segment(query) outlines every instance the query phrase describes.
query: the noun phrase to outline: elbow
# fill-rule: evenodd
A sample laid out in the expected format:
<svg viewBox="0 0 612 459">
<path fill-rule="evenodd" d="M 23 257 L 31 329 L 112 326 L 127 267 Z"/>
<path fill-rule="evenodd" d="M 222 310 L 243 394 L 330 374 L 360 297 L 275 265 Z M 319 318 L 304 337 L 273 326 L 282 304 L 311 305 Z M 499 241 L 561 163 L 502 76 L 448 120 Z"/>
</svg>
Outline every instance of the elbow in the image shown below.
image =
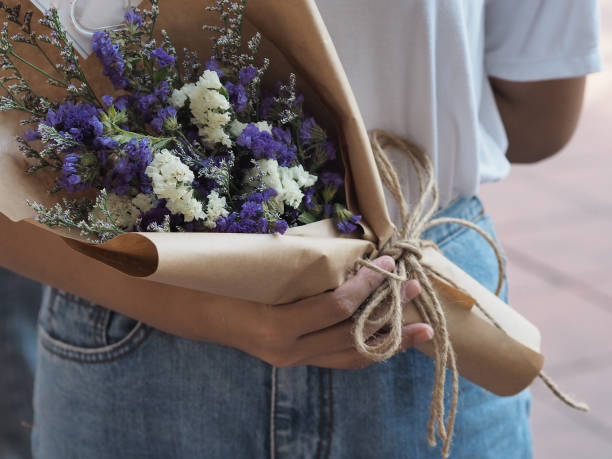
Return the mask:
<svg viewBox="0 0 612 459">
<path fill-rule="evenodd" d="M 507 157 L 511 163 L 524 164 L 533 164 L 544 160 L 556 155 L 564 149 L 572 138 L 574 133 L 574 128 L 563 130 L 558 129 L 553 132 L 538 135 L 528 141 L 518 142 L 510 142 L 507 152 Z"/>
</svg>

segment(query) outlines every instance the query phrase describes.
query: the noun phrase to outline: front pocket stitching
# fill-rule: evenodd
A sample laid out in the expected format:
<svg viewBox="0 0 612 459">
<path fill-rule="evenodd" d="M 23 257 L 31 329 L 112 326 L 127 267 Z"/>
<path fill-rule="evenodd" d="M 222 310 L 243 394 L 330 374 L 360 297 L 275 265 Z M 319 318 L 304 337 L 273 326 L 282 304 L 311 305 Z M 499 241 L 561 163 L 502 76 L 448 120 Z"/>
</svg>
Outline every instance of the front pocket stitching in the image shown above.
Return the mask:
<svg viewBox="0 0 612 459">
<path fill-rule="evenodd" d="M 43 327 L 39 326 L 39 339 L 44 348 L 55 355 L 74 361 L 84 363 L 104 363 L 114 361 L 127 355 L 137 349 L 145 340 L 150 333 L 152 329 L 139 321 L 136 326 L 121 340 L 113 344 L 98 348 L 87 348 L 71 345 L 56 339 L 51 336 L 45 331 Z"/>
<path fill-rule="evenodd" d="M 456 231 L 449 234 L 436 244 L 440 249 L 467 231 L 475 231 L 468 227 L 463 227 L 456 223 L 447 223 L 450 225 L 456 225 L 460 227 Z M 477 218 L 471 221 L 472 223 L 477 224 L 482 221 L 486 219 L 486 213 L 480 213 Z"/>
</svg>

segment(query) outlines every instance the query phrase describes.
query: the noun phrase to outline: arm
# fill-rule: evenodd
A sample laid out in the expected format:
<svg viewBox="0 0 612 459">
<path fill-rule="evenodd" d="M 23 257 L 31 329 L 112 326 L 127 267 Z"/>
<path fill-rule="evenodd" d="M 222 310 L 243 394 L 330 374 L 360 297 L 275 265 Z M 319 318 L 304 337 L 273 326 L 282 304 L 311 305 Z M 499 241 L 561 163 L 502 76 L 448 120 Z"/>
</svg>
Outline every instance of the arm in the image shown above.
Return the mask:
<svg viewBox="0 0 612 459">
<path fill-rule="evenodd" d="M 571 138 L 575 130 L 582 106 L 585 82 L 585 77 L 527 82 L 517 82 L 491 77 L 490 81 L 509 141 L 507 156 L 512 163 L 533 163 L 549 157 L 561 150 Z"/>
<path fill-rule="evenodd" d="M 364 268 L 334 291 L 323 293 L 294 303 L 274 306 L 223 297 L 193 290 L 175 287 L 128 276 L 100 262 L 84 259 L 85 256 L 63 244 L 53 243 L 54 234 L 27 222 L 12 222 L 0 214 L 0 261 L 3 266 L 39 281 L 52 284 L 176 336 L 234 347 L 279 367 L 306 365 L 344 369 L 358 369 L 373 363 L 357 352 L 353 345 L 353 315 L 360 305 L 384 281 L 381 274 Z M 426 324 L 416 323 L 405 326 L 402 331 L 402 349 L 429 339 L 433 336 L 433 330 Z M 417 280 L 404 283 L 404 301 L 411 301 L 418 293 L 420 288 Z M 389 257 L 381 257 L 374 262 L 384 269 L 392 270 L 395 262 Z M 71 289 L 76 285 L 80 287 L 78 291 Z M 373 335 L 379 330 L 368 330 Z"/>
<path fill-rule="evenodd" d="M 149 282 L 146 302 L 138 301 L 139 293 L 133 292 L 119 304 L 108 306 L 169 333 L 187 338 L 215 343 L 236 348 L 278 367 L 288 367 L 306 365 L 340 369 L 360 369 L 375 363 L 363 356 L 354 348 L 353 335 L 354 322 L 352 317 L 359 307 L 384 280 L 381 274 L 362 267 L 359 272 L 335 290 L 292 303 L 274 306 L 215 296 L 192 290 L 169 287 Z M 434 335 L 431 327 L 423 323 L 415 323 L 403 326 L 401 351 L 430 339 Z M 412 280 L 405 283 L 403 293 L 405 301 L 410 301 L 420 292 L 418 281 Z M 386 255 L 373 261 L 385 270 L 393 270 L 394 260 Z M 375 334 L 379 330 L 369 329 L 371 340 L 376 340 Z"/>
</svg>

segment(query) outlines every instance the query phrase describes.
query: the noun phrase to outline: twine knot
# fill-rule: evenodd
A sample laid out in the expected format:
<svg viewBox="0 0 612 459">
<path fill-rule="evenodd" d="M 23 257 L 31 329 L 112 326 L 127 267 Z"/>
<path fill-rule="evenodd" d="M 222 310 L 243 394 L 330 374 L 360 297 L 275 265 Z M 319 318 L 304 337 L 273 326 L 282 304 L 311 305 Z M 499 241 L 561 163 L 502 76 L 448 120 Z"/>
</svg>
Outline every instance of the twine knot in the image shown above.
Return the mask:
<svg viewBox="0 0 612 459">
<path fill-rule="evenodd" d="M 399 351 L 402 343 L 403 307 L 401 289 L 402 283 L 409 279 L 417 279 L 421 286 L 421 292 L 412 302 L 424 322 L 431 326 L 434 331 L 433 339 L 435 374 L 428 426 L 428 440 L 431 446 L 436 446 L 436 434 L 443 442 L 442 457 L 448 457 L 457 410 L 459 378 L 455 354 L 448 332 L 445 315 L 437 295 L 427 275 L 426 269 L 421 263 L 423 257 L 422 248 L 436 245 L 431 241 L 422 240 L 421 236 L 428 229 L 439 224 L 454 223 L 473 229 L 483 236 L 494 250 L 498 262 L 499 276 L 496 293 L 500 294 L 505 276 L 503 257 L 496 243 L 485 231 L 470 221 L 454 218 L 432 218 L 438 206 L 438 191 L 431 161 L 421 148 L 407 140 L 377 129 L 371 133 L 371 142 L 375 159 L 382 181 L 399 205 L 401 226 L 379 253 L 373 253 L 372 258 L 382 254 L 392 256 L 396 262 L 394 272 L 387 271 L 367 260 L 360 259 L 357 263 L 385 275 L 385 281 L 368 299 L 355 320 L 354 334 L 356 347 L 360 353 L 375 361 L 384 361 Z M 420 195 L 415 205 L 410 210 L 403 194 L 399 178 L 385 152 L 388 147 L 396 148 L 407 154 L 417 174 Z M 588 409 L 585 405 L 577 403 L 561 392 L 547 376 L 541 373 L 540 377 L 562 401 L 575 408 L 582 410 Z M 452 392 L 450 408 L 446 419 L 444 402 L 447 366 L 450 370 Z M 385 330 L 385 334 L 376 340 L 370 340 L 372 330 Z M 502 328 L 480 305 L 476 305 L 496 327 Z"/>
<path fill-rule="evenodd" d="M 417 260 L 421 260 L 423 257 L 422 249 L 424 244 L 424 241 L 412 239 L 410 240 L 402 240 L 396 241 L 392 243 L 379 254 L 382 255 L 388 255 L 392 257 L 396 260 L 403 257 L 410 255 L 414 256 Z"/>
</svg>

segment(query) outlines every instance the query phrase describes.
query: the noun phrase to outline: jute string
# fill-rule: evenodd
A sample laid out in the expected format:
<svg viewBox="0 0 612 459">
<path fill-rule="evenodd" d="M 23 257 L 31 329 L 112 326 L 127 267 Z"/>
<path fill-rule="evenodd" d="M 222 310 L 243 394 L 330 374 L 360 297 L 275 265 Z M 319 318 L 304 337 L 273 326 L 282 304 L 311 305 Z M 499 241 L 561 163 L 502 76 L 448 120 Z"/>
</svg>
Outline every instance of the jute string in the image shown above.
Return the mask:
<svg viewBox="0 0 612 459">
<path fill-rule="evenodd" d="M 407 140 L 381 130 L 371 132 L 371 142 L 377 166 L 384 184 L 399 205 L 401 226 L 382 250 L 375 255 L 390 255 L 396 262 L 394 272 L 387 271 L 367 260 L 359 260 L 359 264 L 379 272 L 385 276 L 385 281 L 370 297 L 356 318 L 354 331 L 356 347 L 360 353 L 375 361 L 384 361 L 400 351 L 402 341 L 403 311 L 401 287 L 407 279 L 417 279 L 421 286 L 421 292 L 412 302 L 425 323 L 429 324 L 434 331 L 433 341 L 435 372 L 428 426 L 428 440 L 431 446 L 436 446 L 436 434 L 443 443 L 442 457 L 448 457 L 457 409 L 459 386 L 459 376 L 455 354 L 449 335 L 445 315 L 437 295 L 421 262 L 423 248 L 436 245 L 432 242 L 421 239 L 421 235 L 429 228 L 443 224 L 452 223 L 473 229 L 485 238 L 494 250 L 498 262 L 499 274 L 496 295 L 500 295 L 504 278 L 504 266 L 502 254 L 495 241 L 482 229 L 470 221 L 447 217 L 432 219 L 438 207 L 438 191 L 431 161 L 421 148 Z M 417 174 L 419 189 L 419 198 L 411 210 L 404 196 L 398 176 L 385 152 L 390 146 L 407 154 Z M 541 372 L 539 376 L 555 395 L 571 407 L 584 411 L 589 410 L 585 404 L 575 402 L 560 390 L 548 376 Z M 451 401 L 448 415 L 445 420 L 445 408 L 444 404 L 447 367 L 451 376 Z M 498 328 L 503 329 L 479 304 L 475 305 Z M 374 340 L 369 340 L 373 331 L 382 330 L 386 332 Z"/>
</svg>

